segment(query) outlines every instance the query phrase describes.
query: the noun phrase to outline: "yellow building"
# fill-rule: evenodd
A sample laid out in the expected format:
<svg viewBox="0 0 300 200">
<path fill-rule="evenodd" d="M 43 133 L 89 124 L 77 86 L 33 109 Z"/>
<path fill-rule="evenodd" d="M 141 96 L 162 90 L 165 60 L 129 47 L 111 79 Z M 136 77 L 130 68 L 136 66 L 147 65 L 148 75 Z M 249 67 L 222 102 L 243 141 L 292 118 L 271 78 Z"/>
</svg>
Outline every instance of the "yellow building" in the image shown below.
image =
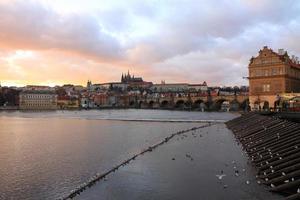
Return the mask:
<svg viewBox="0 0 300 200">
<path fill-rule="evenodd" d="M 300 65 L 297 57 L 294 56 L 290 57 L 284 49 L 279 49 L 277 53 L 265 46 L 259 53 L 257 57 L 252 57 L 250 61 L 249 68 L 249 99 L 251 108 L 255 110 L 260 109 L 264 109 L 275 108 L 279 99 L 280 99 L 280 95 L 288 93 L 295 93 L 300 92 Z"/>
<path fill-rule="evenodd" d="M 46 91 L 40 90 L 28 90 L 20 93 L 19 98 L 19 108 L 22 110 L 50 110 L 57 109 L 57 95 L 54 91 L 50 91 L 44 90 Z"/>
</svg>

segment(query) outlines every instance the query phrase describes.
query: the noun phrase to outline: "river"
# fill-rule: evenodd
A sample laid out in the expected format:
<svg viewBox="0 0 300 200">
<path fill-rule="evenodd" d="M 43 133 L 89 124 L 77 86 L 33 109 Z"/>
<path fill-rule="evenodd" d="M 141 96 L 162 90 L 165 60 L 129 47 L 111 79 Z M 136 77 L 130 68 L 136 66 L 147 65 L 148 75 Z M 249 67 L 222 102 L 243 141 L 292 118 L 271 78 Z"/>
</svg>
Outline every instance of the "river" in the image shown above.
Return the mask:
<svg viewBox="0 0 300 200">
<path fill-rule="evenodd" d="M 104 172 L 136 153 L 159 141 L 173 133 L 209 122 L 217 122 L 216 126 L 198 131 L 199 143 L 187 134 L 186 139 L 175 138 L 170 143 L 162 146 L 131 163 L 109 178 L 104 182 L 99 182 L 93 187 L 87 190 L 81 195 L 75 198 L 80 199 L 130 199 L 177 199 L 185 197 L 199 197 L 207 191 L 204 199 L 219 199 L 221 194 L 230 199 L 253 196 L 251 192 L 257 193 L 256 198 L 261 199 L 270 197 L 266 189 L 255 183 L 255 175 L 244 154 L 222 122 L 234 118 L 238 114 L 226 113 L 210 113 L 175 111 L 153 110 L 140 110 L 130 109 L 126 110 L 55 111 L 51 112 L 0 112 L 0 199 L 32 200 L 45 199 L 56 199 L 68 194 L 72 190 L 96 174 Z M 230 185 L 237 187 L 240 183 L 230 176 L 231 171 L 226 171 L 226 167 L 230 168 L 230 163 L 233 159 L 247 172 L 240 181 L 244 182 L 251 179 L 251 186 L 240 187 L 242 192 L 240 196 L 230 189 Z M 215 176 L 220 170 L 226 172 L 228 178 L 227 183 L 220 183 Z M 195 165 L 186 164 L 185 156 L 186 152 L 191 152 L 195 159 Z M 219 191 L 229 191 L 218 194 L 213 193 Z M 221 134 L 216 134 L 218 130 L 223 130 Z M 217 183 L 221 188 L 214 189 Z M 168 162 L 164 163 L 165 157 Z M 176 190 L 174 188 L 184 188 Z"/>
</svg>

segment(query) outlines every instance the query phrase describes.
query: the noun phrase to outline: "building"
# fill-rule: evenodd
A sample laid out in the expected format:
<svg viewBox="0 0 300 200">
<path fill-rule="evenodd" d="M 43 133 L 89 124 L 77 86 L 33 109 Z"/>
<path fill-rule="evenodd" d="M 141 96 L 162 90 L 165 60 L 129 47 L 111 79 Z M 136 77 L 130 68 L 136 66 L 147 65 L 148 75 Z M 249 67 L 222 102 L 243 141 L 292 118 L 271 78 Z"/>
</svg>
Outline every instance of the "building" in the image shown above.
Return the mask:
<svg viewBox="0 0 300 200">
<path fill-rule="evenodd" d="M 24 90 L 26 91 L 22 91 L 19 96 L 19 108 L 22 110 L 48 110 L 57 109 L 57 95 L 54 91 L 46 90 Z"/>
<path fill-rule="evenodd" d="M 115 82 L 111 82 L 109 88 L 110 90 L 121 91 L 126 91 L 128 87 L 128 84 L 126 83 Z"/>
<path fill-rule="evenodd" d="M 188 91 L 189 87 L 189 84 L 185 83 L 167 83 L 163 82 L 160 84 L 154 84 L 151 88 L 152 91 L 155 92 L 183 92 Z"/>
<path fill-rule="evenodd" d="M 249 71 L 249 95 L 250 107 L 255 110 L 259 109 L 263 109 L 276 108 L 280 99 L 280 95 L 287 93 L 295 93 L 300 92 L 300 65 L 297 56 L 289 56 L 287 52 L 282 49 L 280 49 L 276 52 L 266 46 L 261 50 L 260 49 L 258 56 L 250 58 Z"/>
<path fill-rule="evenodd" d="M 202 92 L 204 93 L 208 91 L 208 87 L 206 81 L 205 81 L 201 84 L 188 84 L 188 88 L 189 92 Z"/>
<path fill-rule="evenodd" d="M 80 100 L 80 104 L 81 108 L 85 108 L 85 109 L 89 108 L 90 104 L 90 100 L 88 96 L 87 95 L 83 95 L 85 96 L 82 96 Z"/>
<path fill-rule="evenodd" d="M 62 95 L 57 97 L 57 107 L 60 109 L 78 109 L 79 107 L 79 99 L 76 97 L 74 96 Z"/>
<path fill-rule="evenodd" d="M 133 90 L 140 89 L 146 89 L 150 88 L 153 84 L 152 82 L 148 82 L 143 80 L 142 77 L 134 77 L 134 75 L 131 76 L 131 75 L 128 70 L 128 73 L 126 74 L 122 74 L 121 79 L 121 83 L 123 84 L 127 84 L 129 88 Z"/>
<path fill-rule="evenodd" d="M 121 83 L 125 83 L 138 82 L 143 82 L 143 79 L 140 77 L 134 77 L 134 74 L 132 77 L 131 74 L 129 72 L 129 70 L 127 74 L 122 74 L 121 79 Z"/>
<path fill-rule="evenodd" d="M 97 107 L 101 107 L 101 106 L 103 107 L 108 106 L 108 99 L 109 97 L 107 93 L 97 93 L 99 94 L 94 95 L 94 101 Z"/>
<path fill-rule="evenodd" d="M 20 90 L 13 87 L 0 87 L 0 108 L 1 106 L 8 107 L 18 107 L 19 105 L 19 96 Z"/>
<path fill-rule="evenodd" d="M 27 90 L 26 91 L 28 90 L 29 91 L 33 90 L 42 91 L 40 90 L 47 91 L 45 90 L 49 91 L 53 91 L 56 89 L 54 88 L 49 86 L 35 85 L 28 85 L 22 88 L 23 91 Z"/>
</svg>

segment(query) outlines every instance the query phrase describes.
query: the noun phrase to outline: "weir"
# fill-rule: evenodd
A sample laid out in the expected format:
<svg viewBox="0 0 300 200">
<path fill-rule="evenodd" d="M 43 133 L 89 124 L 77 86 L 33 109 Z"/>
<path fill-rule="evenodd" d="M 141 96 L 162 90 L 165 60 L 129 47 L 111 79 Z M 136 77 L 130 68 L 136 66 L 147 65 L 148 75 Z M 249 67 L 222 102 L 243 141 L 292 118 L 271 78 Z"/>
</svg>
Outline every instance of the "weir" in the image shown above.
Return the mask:
<svg viewBox="0 0 300 200">
<path fill-rule="evenodd" d="M 265 116 L 255 113 L 248 113 L 225 123 L 229 129 L 231 129 L 237 140 L 241 143 L 243 147 L 257 171 L 257 178 L 261 179 L 260 182 L 269 186 L 270 186 L 270 191 L 280 193 L 286 196 L 286 200 L 293 200 L 300 199 L 300 124 L 288 121 L 272 116 Z"/>
<path fill-rule="evenodd" d="M 64 196 L 58 199 L 60 200 L 64 200 L 71 199 L 75 197 L 85 190 L 93 186 L 95 183 L 104 179 L 110 174 L 114 172 L 120 168 L 128 164 L 132 161 L 139 156 L 143 155 L 145 153 L 153 151 L 156 148 L 168 142 L 169 140 L 178 135 L 181 135 L 185 133 L 214 125 L 217 123 L 208 122 L 207 124 L 197 127 L 193 127 L 189 129 L 179 131 L 168 136 L 163 139 L 157 143 L 150 146 L 139 153 L 135 154 L 131 157 L 114 167 L 107 171 L 103 173 L 96 173 L 96 175 L 92 177 L 86 182 L 80 185 L 65 196 Z"/>
</svg>

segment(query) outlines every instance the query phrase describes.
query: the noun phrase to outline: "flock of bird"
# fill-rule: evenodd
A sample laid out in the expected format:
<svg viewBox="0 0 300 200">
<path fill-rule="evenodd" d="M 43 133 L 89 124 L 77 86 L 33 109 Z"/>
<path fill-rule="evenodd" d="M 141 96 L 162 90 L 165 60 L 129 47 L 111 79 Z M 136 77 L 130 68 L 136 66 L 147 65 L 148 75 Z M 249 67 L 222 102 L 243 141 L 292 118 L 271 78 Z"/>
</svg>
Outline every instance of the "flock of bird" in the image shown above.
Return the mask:
<svg viewBox="0 0 300 200">
<path fill-rule="evenodd" d="M 244 150 L 249 157 L 252 164 L 256 167 L 258 172 L 257 179 L 260 179 L 256 182 L 271 186 L 270 191 L 280 193 L 286 195 L 286 199 L 291 200 L 300 199 L 300 181 L 299 177 L 300 171 L 300 148 L 298 147 L 300 143 L 300 124 L 275 117 L 272 117 L 261 115 L 254 113 L 243 114 L 243 115 L 228 122 L 226 122 L 227 127 L 232 130 L 238 142 L 242 145 Z"/>
<path fill-rule="evenodd" d="M 203 137 L 202 133 L 196 134 L 196 130 L 214 125 L 216 124 L 210 122 L 202 126 L 196 127 L 195 127 L 188 129 L 179 131 L 172 134 L 166 137 L 159 142 L 153 145 L 151 145 L 147 148 L 129 158 L 106 172 L 101 174 L 97 173 L 92 177 L 85 182 L 81 184 L 73 190 L 70 191 L 70 193 L 58 199 L 60 200 L 64 200 L 71 199 L 78 195 L 82 192 L 88 188 L 92 186 L 97 182 L 102 180 L 105 181 L 107 180 L 107 176 L 112 173 L 116 171 L 121 167 L 122 167 L 128 164 L 139 156 L 143 155 L 144 153 L 151 152 L 159 146 L 166 143 L 171 139 L 178 135 L 177 140 L 182 140 L 188 137 L 189 136 L 185 133 L 191 133 L 191 134 L 194 138 L 199 137 Z M 240 176 L 242 172 L 245 173 L 246 169 L 245 168 L 239 169 L 237 163 L 234 161 L 231 162 L 233 176 L 238 177 Z M 225 174 L 223 170 L 220 170 L 220 173 L 215 175 L 216 177 L 223 186 L 224 189 L 228 188 L 228 185 L 224 183 L 226 182 L 224 180 L 226 176 L 230 176 L 227 174 Z M 185 157 L 190 160 L 193 161 L 194 159 L 190 153 L 185 153 Z M 244 184 L 248 185 L 250 184 L 250 180 L 246 180 Z M 261 180 L 257 180 L 257 184 L 261 184 Z M 172 157 L 172 161 L 176 161 L 175 157 Z M 297 192 L 300 193 L 300 187 Z M 227 163 L 226 166 L 230 166 Z"/>
<path fill-rule="evenodd" d="M 172 134 L 166 137 L 162 140 L 156 144 L 152 145 L 138 153 L 129 158 L 111 169 L 104 173 L 100 174 L 101 173 L 97 173 L 92 177 L 90 178 L 85 182 L 81 184 L 74 189 L 72 190 L 66 195 L 60 198 L 59 199 L 59 200 L 63 200 L 72 199 L 81 193 L 88 188 L 89 188 L 96 184 L 96 182 L 103 180 L 105 181 L 108 175 L 116 171 L 120 168 L 128 164 L 139 156 L 140 156 L 148 152 L 151 152 L 159 146 L 164 144 L 168 142 L 168 141 L 176 136 L 181 136 L 181 140 L 188 136 L 184 133 L 192 132 L 193 137 L 197 137 L 196 136 L 193 131 L 214 125 L 216 123 L 209 122 L 206 124 L 201 126 L 179 131 Z M 192 161 L 194 160 L 192 156 L 190 154 L 186 154 L 186 157 L 190 159 Z M 176 158 L 172 158 L 173 161 Z M 199 136 L 202 137 L 202 135 Z"/>
<path fill-rule="evenodd" d="M 239 171 L 235 161 L 232 161 L 233 168 L 232 171 L 234 172 L 234 176 L 237 177 L 241 176 L 240 175 L 240 171 Z M 222 182 L 223 178 L 227 176 L 226 173 L 225 175 L 223 170 L 221 170 L 219 175 L 218 173 L 216 176 L 218 179 L 219 181 L 220 179 L 220 183 L 222 183 L 224 182 Z M 248 180 L 247 179 L 245 183 L 248 185 L 250 184 L 250 181 Z M 223 188 L 227 188 L 228 186 L 229 185 L 225 184 L 223 186 Z M 244 168 L 243 167 L 242 172 L 246 172 L 246 169 Z M 227 164 L 226 166 L 228 166 Z M 259 182 L 258 183 L 259 185 Z"/>
</svg>

